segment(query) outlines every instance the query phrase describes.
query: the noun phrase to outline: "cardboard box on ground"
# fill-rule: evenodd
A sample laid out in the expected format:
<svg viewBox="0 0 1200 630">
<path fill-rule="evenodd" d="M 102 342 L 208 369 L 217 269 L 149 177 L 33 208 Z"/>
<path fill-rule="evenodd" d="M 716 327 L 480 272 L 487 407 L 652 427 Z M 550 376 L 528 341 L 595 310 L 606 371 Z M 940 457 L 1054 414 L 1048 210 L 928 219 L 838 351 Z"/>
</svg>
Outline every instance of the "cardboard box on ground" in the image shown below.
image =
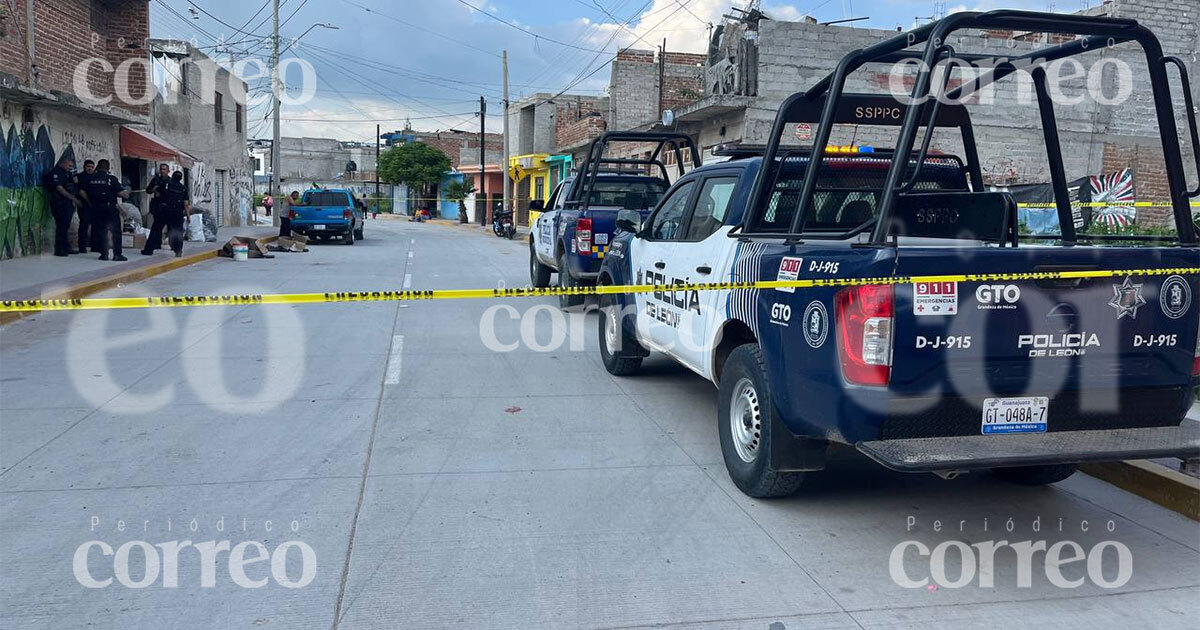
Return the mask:
<svg viewBox="0 0 1200 630">
<path fill-rule="evenodd" d="M 273 252 L 306 252 L 308 238 L 302 235 L 295 234 L 290 237 L 281 237 L 269 244 L 260 239 L 255 239 L 250 237 L 236 236 L 232 238 L 219 250 L 218 255 L 224 257 L 232 258 L 234 246 L 241 244 L 247 246 L 249 258 L 274 258 Z"/>
</svg>

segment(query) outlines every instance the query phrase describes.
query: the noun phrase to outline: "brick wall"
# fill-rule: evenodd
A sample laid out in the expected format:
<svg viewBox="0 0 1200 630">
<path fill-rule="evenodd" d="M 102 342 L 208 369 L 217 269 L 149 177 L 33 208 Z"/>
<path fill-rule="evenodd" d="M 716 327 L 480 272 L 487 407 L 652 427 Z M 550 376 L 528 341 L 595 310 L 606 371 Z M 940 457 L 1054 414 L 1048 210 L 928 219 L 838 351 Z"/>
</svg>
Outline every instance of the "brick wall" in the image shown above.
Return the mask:
<svg viewBox="0 0 1200 630">
<path fill-rule="evenodd" d="M 1103 173 L 1109 173 L 1126 168 L 1131 169 L 1135 175 L 1134 181 L 1136 199 L 1146 201 L 1166 201 L 1170 199 L 1168 182 L 1161 147 L 1139 144 L 1127 140 L 1123 142 L 1105 142 L 1103 149 Z M 1138 222 L 1147 225 L 1164 225 L 1173 221 L 1171 208 L 1137 208 Z"/>
<path fill-rule="evenodd" d="M 698 100 L 704 93 L 704 66 L 705 56 L 686 53 L 666 52 L 662 57 L 662 86 L 659 82 L 660 72 L 659 60 L 654 50 L 620 50 L 611 65 L 610 96 L 608 123 L 611 129 L 627 129 L 660 119 L 661 110 L 677 108 Z"/>
<path fill-rule="evenodd" d="M 666 52 L 664 56 L 663 81 L 661 101 L 661 109 L 677 109 L 698 100 L 704 91 L 704 67 L 707 55 L 672 52 Z"/>
<path fill-rule="evenodd" d="M 36 82 L 37 87 L 50 92 L 76 96 L 73 81 L 75 70 L 84 60 L 95 58 L 106 60 L 115 67 L 129 58 L 149 58 L 145 45 L 149 35 L 148 0 L 14 0 L 12 15 L 4 21 L 5 35 L 0 41 L 0 72 L 15 76 L 26 84 Z M 87 75 L 87 88 L 97 97 L 114 96 L 115 76 L 106 72 L 97 64 L 92 64 Z M 131 66 L 128 80 L 124 85 L 135 100 L 144 97 L 147 84 L 146 65 Z M 27 2 L 34 2 L 35 71 L 31 76 L 26 45 L 27 19 Z M 149 105 L 130 105 L 111 103 L 140 115 L 148 115 Z"/>
<path fill-rule="evenodd" d="M 575 121 L 570 121 L 565 124 L 559 122 L 556 132 L 557 147 L 573 147 L 600 136 L 607 128 L 607 124 L 602 115 L 591 115 Z"/>
<path fill-rule="evenodd" d="M 555 151 L 565 147 L 572 147 L 596 137 L 605 131 L 607 124 L 605 117 L 608 110 L 608 98 L 590 98 L 577 96 L 573 99 L 566 97 L 559 97 L 556 101 L 558 105 L 555 112 Z"/>
</svg>

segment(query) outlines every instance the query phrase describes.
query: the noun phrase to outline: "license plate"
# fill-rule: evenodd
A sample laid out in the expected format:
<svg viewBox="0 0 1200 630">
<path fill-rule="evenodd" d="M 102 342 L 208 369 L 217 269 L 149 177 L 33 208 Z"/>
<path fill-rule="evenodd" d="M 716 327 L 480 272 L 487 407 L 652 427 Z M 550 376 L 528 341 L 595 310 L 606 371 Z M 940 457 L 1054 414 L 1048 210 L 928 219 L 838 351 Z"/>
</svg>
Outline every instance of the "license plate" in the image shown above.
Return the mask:
<svg viewBox="0 0 1200 630">
<path fill-rule="evenodd" d="M 596 233 L 595 236 L 595 241 L 597 245 L 605 245 L 609 243 L 609 235 L 606 233 Z"/>
<path fill-rule="evenodd" d="M 1048 397 L 1027 397 L 1025 398 L 989 398 L 984 400 L 981 428 L 982 434 L 1047 432 L 1047 418 Z"/>
<path fill-rule="evenodd" d="M 322 224 L 316 224 L 318 225 L 314 225 L 314 229 L 317 230 L 324 230 L 326 229 L 326 225 Z"/>
</svg>

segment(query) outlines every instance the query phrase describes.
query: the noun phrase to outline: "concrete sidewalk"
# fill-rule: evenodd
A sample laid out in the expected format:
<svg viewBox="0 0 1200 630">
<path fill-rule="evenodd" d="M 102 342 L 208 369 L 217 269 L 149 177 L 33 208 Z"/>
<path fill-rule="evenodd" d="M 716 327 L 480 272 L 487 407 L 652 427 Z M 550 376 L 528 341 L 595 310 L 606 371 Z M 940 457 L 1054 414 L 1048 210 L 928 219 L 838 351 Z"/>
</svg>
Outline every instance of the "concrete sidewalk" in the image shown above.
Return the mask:
<svg viewBox="0 0 1200 630">
<path fill-rule="evenodd" d="M 78 298 L 121 284 L 139 281 L 158 274 L 214 257 L 221 247 L 233 236 L 245 236 L 260 239 L 277 235 L 278 227 L 253 227 L 225 228 L 216 242 L 185 242 L 183 258 L 175 258 L 169 249 L 158 250 L 153 256 L 142 256 L 136 248 L 129 248 L 123 253 L 130 259 L 124 262 L 102 261 L 93 253 L 59 257 L 47 254 L 0 261 L 0 301 L 35 299 L 59 299 Z M 0 324 L 19 318 L 23 314 L 8 313 L 0 315 Z"/>
</svg>

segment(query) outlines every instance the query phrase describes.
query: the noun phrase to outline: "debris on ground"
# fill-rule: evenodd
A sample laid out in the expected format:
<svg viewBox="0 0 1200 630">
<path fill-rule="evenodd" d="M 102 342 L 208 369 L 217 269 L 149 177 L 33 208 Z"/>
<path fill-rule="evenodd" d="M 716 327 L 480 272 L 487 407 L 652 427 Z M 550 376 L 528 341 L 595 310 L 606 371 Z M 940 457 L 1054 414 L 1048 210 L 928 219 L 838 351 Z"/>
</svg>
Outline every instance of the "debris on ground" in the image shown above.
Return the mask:
<svg viewBox="0 0 1200 630">
<path fill-rule="evenodd" d="M 279 237 L 275 242 L 267 244 L 267 250 L 275 252 L 308 252 L 307 244 L 308 240 L 306 236 L 298 234 L 294 234 L 289 237 Z"/>
<path fill-rule="evenodd" d="M 274 255 L 269 253 L 266 245 L 260 243 L 259 240 L 250 237 L 236 236 L 229 240 L 226 244 L 221 247 L 217 254 L 222 257 L 233 258 L 233 250 L 235 245 L 246 245 L 248 249 L 248 254 L 249 258 L 274 258 Z"/>
</svg>

